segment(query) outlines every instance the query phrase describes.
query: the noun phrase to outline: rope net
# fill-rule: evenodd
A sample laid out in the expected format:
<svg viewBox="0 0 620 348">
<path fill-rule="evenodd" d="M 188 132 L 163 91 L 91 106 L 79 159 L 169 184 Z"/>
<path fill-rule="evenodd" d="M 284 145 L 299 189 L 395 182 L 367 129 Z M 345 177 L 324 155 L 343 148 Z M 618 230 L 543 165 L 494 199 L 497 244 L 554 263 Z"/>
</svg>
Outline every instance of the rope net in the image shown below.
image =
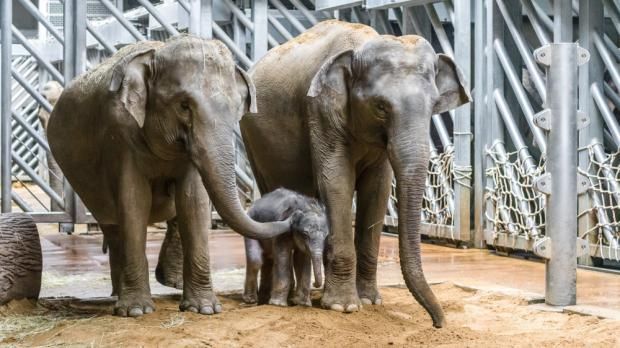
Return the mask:
<svg viewBox="0 0 620 348">
<path fill-rule="evenodd" d="M 453 184 L 454 172 L 454 147 L 447 147 L 444 152 L 439 154 L 433 152 L 430 158 L 426 181 L 426 187 L 424 192 L 422 210 L 422 220 L 428 224 L 452 225 L 454 212 L 454 188 Z"/>
<path fill-rule="evenodd" d="M 599 247 L 607 246 L 607 255 L 601 247 L 601 256 L 604 258 L 614 259 L 620 262 L 620 256 L 618 253 L 618 244 L 620 237 L 620 150 L 613 153 L 606 153 L 600 143 L 594 143 L 584 149 L 588 151 L 589 163 L 586 170 L 580 170 L 580 173 L 588 178 L 589 184 L 589 195 L 591 203 L 590 208 L 580 213 L 580 217 L 587 214 L 590 215 L 595 223 L 592 227 L 582 234 L 582 238 L 587 237 L 591 240 L 596 242 Z"/>
<path fill-rule="evenodd" d="M 545 172 L 544 161 L 537 165 L 532 165 L 532 158 L 528 156 L 519 156 L 519 151 L 509 152 L 505 151 L 502 143 L 497 142 L 485 151 L 493 163 L 486 171 L 487 181 L 485 200 L 492 213 L 487 208 L 486 217 L 492 224 L 495 239 L 498 233 L 507 233 L 524 237 L 528 239 L 536 239 L 544 236 L 545 226 L 545 195 L 534 189 L 534 181 Z"/>
</svg>

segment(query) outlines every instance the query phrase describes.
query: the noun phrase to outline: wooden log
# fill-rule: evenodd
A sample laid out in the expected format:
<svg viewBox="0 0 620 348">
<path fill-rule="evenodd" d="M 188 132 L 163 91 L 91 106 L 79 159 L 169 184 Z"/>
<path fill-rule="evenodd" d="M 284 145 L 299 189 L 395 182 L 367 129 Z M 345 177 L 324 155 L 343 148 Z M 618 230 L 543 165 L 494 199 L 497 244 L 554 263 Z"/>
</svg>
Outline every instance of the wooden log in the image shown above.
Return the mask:
<svg viewBox="0 0 620 348">
<path fill-rule="evenodd" d="M 36 225 L 29 215 L 20 213 L 0 214 L 0 305 L 12 300 L 26 298 L 37 299 L 41 288 L 42 258 L 41 246 Z"/>
</svg>

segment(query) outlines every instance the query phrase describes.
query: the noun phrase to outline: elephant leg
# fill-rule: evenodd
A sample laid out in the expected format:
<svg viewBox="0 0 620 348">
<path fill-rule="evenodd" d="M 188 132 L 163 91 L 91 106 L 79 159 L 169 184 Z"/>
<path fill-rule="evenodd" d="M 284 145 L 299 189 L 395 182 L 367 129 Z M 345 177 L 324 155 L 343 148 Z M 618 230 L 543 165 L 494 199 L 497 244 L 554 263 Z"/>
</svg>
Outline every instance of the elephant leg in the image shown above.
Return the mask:
<svg viewBox="0 0 620 348">
<path fill-rule="evenodd" d="M 357 275 L 356 282 L 359 297 L 363 304 L 381 304 L 382 300 L 377 287 L 377 264 L 380 238 L 391 188 L 392 172 L 390 163 L 386 160 L 377 166 L 367 169 L 357 180 L 357 205 L 355 233 L 355 243 L 357 259 Z"/>
<path fill-rule="evenodd" d="M 290 234 L 275 237 L 273 250 L 274 262 L 273 269 L 271 295 L 270 297 L 269 304 L 280 306 L 288 306 L 288 299 L 291 286 L 291 271 L 292 267 L 291 263 L 292 249 L 292 240 Z"/>
<path fill-rule="evenodd" d="M 176 217 L 167 221 L 167 227 L 166 234 L 159 253 L 158 262 L 155 272 L 156 279 L 162 285 L 179 289 L 183 289 L 183 251 L 181 239 L 178 229 L 178 223 Z"/>
<path fill-rule="evenodd" d="M 101 228 L 104 235 L 104 239 L 109 257 L 112 285 L 112 292 L 111 296 L 118 296 L 119 294 L 120 279 L 122 270 L 122 261 L 124 257 L 123 253 L 124 251 L 120 238 L 120 231 L 117 225 L 100 225 Z"/>
<path fill-rule="evenodd" d="M 244 238 L 246 258 L 246 274 L 243 297 L 244 303 L 254 304 L 258 302 L 258 273 L 263 264 L 263 249 L 258 240 L 248 238 Z"/>
<path fill-rule="evenodd" d="M 51 188 L 55 192 L 61 197 L 63 196 L 64 185 L 63 181 L 63 175 L 61 171 L 59 166 L 54 158 L 51 153 L 47 152 L 47 160 L 49 179 L 49 183 Z M 61 211 L 63 210 L 61 206 L 52 199 L 50 210 L 53 211 Z"/>
<path fill-rule="evenodd" d="M 118 290 L 118 300 L 115 306 L 115 314 L 121 316 L 130 316 L 134 317 L 149 313 L 156 309 L 151 297 L 149 282 L 148 265 L 145 251 L 146 247 L 146 233 L 148 220 L 151 208 L 152 198 L 150 185 L 147 179 L 141 175 L 136 168 L 126 165 L 120 176 L 118 197 L 119 235 L 120 250 L 122 250 L 120 279 Z M 110 257 L 115 258 L 111 253 Z"/>
<path fill-rule="evenodd" d="M 310 296 L 310 291 L 312 271 L 311 264 L 311 260 L 310 256 L 298 250 L 295 250 L 293 256 L 296 281 L 295 294 L 292 302 L 296 305 L 312 307 Z"/>
<path fill-rule="evenodd" d="M 330 229 L 330 233 L 327 239 L 324 291 L 321 302 L 324 308 L 342 312 L 354 312 L 361 308 L 356 286 L 356 260 L 352 222 L 352 202 L 355 179 L 353 172 L 353 166 L 350 162 L 351 155 L 343 148 L 336 147 L 326 156 L 319 161 L 315 160 L 315 164 L 318 169 L 318 183 L 320 195 L 326 207 Z"/>
<path fill-rule="evenodd" d="M 274 262 L 271 254 L 264 253 L 263 262 L 260 273 L 260 283 L 258 293 L 258 304 L 268 304 L 271 294 L 273 273 Z"/>
<path fill-rule="evenodd" d="M 211 224 L 211 219 L 209 198 L 198 171 L 191 165 L 185 176 L 177 181 L 177 186 L 175 192 L 176 196 L 177 220 L 183 248 L 183 297 L 179 308 L 183 311 L 189 311 L 208 315 L 221 312 L 222 308 L 213 290 L 210 269 L 208 242 L 208 235 Z"/>
</svg>

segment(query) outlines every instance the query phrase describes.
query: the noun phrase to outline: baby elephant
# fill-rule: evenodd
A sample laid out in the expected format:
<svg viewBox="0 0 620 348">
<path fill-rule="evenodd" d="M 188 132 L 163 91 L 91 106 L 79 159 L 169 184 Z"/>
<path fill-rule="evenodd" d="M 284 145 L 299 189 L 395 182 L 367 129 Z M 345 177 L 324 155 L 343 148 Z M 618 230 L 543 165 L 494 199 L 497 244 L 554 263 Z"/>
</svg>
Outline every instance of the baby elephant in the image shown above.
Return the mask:
<svg viewBox="0 0 620 348">
<path fill-rule="evenodd" d="M 283 188 L 279 188 L 256 201 L 249 211 L 249 216 L 256 221 L 263 222 L 281 221 L 291 217 L 291 230 L 277 237 L 261 240 L 245 238 L 246 258 L 247 262 L 246 271 L 246 278 L 243 298 L 246 303 L 257 303 L 262 304 L 268 302 L 273 305 L 286 306 L 293 276 L 292 271 L 293 267 L 297 281 L 292 302 L 297 305 L 311 306 L 310 295 L 311 267 L 314 271 L 314 287 L 320 287 L 322 283 L 322 266 L 325 241 L 328 234 L 328 227 L 325 212 L 325 207 L 317 200 Z M 257 290 L 257 279 L 259 268 L 261 272 L 260 289 Z M 294 268 L 291 264 L 292 257 L 294 262 Z"/>
</svg>

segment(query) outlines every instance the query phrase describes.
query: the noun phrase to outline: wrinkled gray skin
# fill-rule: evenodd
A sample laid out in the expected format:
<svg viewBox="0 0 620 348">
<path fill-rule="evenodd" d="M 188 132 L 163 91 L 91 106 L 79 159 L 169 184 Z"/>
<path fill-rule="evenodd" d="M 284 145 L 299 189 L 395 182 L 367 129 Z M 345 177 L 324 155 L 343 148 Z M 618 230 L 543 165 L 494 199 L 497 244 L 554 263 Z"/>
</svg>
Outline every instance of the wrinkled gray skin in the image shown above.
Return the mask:
<svg viewBox="0 0 620 348">
<path fill-rule="evenodd" d="M 63 193 L 63 178 L 62 173 L 56 161 L 50 152 L 46 152 L 48 171 L 48 182 L 53 191 L 57 193 L 62 197 Z M 56 104 L 63 91 L 62 85 L 56 81 L 47 81 L 43 87 L 42 94 L 45 97 L 52 107 Z M 46 133 L 50 115 L 45 109 L 41 107 L 38 112 L 38 116 L 43 129 Z M 51 211 L 61 211 L 62 209 L 59 204 L 52 200 L 50 208 Z"/>
<path fill-rule="evenodd" d="M 261 192 L 268 192 L 278 187 L 284 187 L 320 199 L 326 206 L 330 229 L 326 250 L 325 283 L 321 305 L 332 310 L 350 312 L 359 310 L 361 304 L 381 304 L 376 278 L 379 240 L 394 173 L 397 182 L 399 249 L 402 272 L 408 288 L 416 299 L 429 313 L 436 327 L 445 326 L 444 312 L 424 277 L 420 254 L 420 213 L 429 157 L 429 131 L 431 115 L 448 111 L 470 101 L 470 96 L 460 72 L 450 57 L 435 53 L 429 42 L 420 37 L 379 35 L 369 26 L 326 20 L 296 38 L 272 50 L 255 65 L 250 73 L 257 87 L 258 117 L 243 118 L 240 124 L 248 155 Z M 351 229 L 353 193 L 357 193 L 355 232 Z"/>
<path fill-rule="evenodd" d="M 283 188 L 280 188 L 263 196 L 253 204 L 248 213 L 251 218 L 259 222 L 282 221 L 291 217 L 291 232 L 266 240 L 245 239 L 246 263 L 246 276 L 243 299 L 247 303 L 264 303 L 268 301 L 270 305 L 287 306 L 289 291 L 293 282 L 291 271 L 293 266 L 296 282 L 292 303 L 298 305 L 311 306 L 310 296 L 311 274 L 311 268 L 314 272 L 314 287 L 320 287 L 322 283 L 322 269 L 324 245 L 328 234 L 328 228 L 324 206 L 314 199 Z M 259 289 L 257 282 L 259 269 L 261 272 L 261 285 Z M 294 267 L 291 262 L 294 258 Z"/>
<path fill-rule="evenodd" d="M 111 275 L 114 293 L 118 295 L 114 313 L 121 316 L 138 316 L 155 310 L 149 289 L 147 260 L 145 250 L 147 224 L 177 217 L 183 253 L 183 294 L 179 309 L 208 314 L 220 312 L 221 307 L 213 291 L 210 272 L 207 234 L 210 227 L 209 196 L 223 219 L 239 233 L 256 238 L 268 238 L 289 231 L 288 222 L 258 223 L 247 217 L 238 199 L 234 168 L 233 127 L 245 112 L 254 111 L 255 92 L 252 82 L 243 71 L 235 67 L 232 56 L 222 42 L 181 35 L 166 42 L 142 42 L 127 46 L 93 70 L 77 78 L 62 94 L 51 115 L 48 127 L 48 137 L 52 152 L 70 183 L 100 224 L 110 251 Z"/>
</svg>

